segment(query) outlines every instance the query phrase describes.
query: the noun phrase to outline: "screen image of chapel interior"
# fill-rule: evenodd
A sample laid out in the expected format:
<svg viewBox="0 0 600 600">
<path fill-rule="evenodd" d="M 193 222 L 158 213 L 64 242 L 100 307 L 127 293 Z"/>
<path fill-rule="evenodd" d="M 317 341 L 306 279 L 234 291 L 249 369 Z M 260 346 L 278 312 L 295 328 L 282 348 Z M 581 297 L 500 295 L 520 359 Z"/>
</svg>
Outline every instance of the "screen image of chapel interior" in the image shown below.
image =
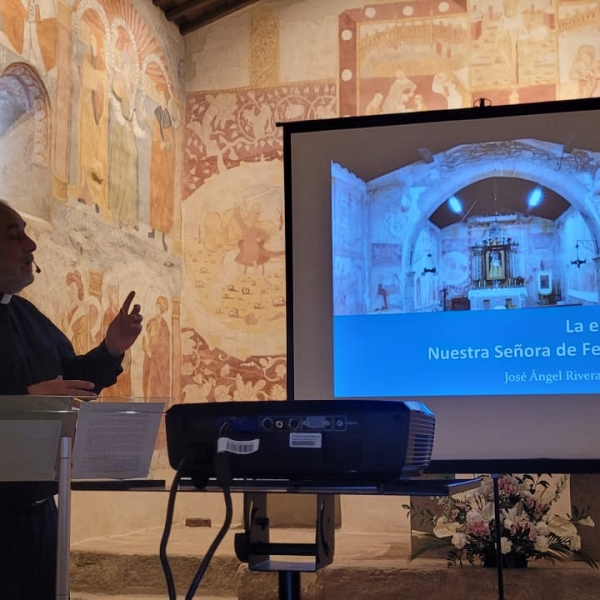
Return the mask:
<svg viewBox="0 0 600 600">
<path fill-rule="evenodd" d="M 575 134 L 560 142 L 530 139 L 458 145 L 435 153 L 427 148 L 414 148 L 415 160 L 367 182 L 345 165 L 332 161 L 331 180 L 334 315 L 472 310 L 504 310 L 599 304 L 598 287 L 600 212 L 600 149 L 578 148 Z"/>
</svg>

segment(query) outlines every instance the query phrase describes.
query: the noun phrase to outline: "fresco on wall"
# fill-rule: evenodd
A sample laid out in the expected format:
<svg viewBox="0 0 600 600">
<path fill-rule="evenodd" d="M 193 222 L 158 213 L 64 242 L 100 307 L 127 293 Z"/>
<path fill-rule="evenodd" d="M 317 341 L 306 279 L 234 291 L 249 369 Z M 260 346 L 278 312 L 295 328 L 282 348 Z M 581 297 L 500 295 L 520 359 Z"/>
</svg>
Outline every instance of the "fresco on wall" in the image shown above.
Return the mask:
<svg viewBox="0 0 600 600">
<path fill-rule="evenodd" d="M 195 397 L 212 401 L 239 399 L 281 399 L 285 397 L 286 377 L 285 360 L 281 332 L 285 330 L 285 306 L 284 224 L 282 202 L 279 186 L 280 161 L 269 161 L 258 165 L 264 176 L 262 185 L 252 185 L 249 175 L 254 169 L 252 164 L 243 163 L 227 171 L 222 178 L 212 177 L 184 203 L 184 236 L 189 242 L 186 246 L 186 277 L 183 283 L 185 294 L 196 299 L 193 313 L 188 305 L 185 310 L 186 338 L 182 343 L 182 388 L 185 401 L 192 401 Z M 235 195 L 227 192 L 241 181 L 246 181 L 246 188 Z M 201 325 L 192 327 L 188 324 L 196 322 Z"/>
<path fill-rule="evenodd" d="M 43 75 L 54 68 L 56 64 L 56 49 L 58 25 L 55 11 L 54 0 L 3 0 L 0 4 L 0 43 L 11 50 Z"/>
<path fill-rule="evenodd" d="M 188 303 L 186 327 L 182 344 L 182 402 L 209 401 L 285 399 L 287 374 L 285 356 L 285 284 L 283 196 L 281 186 L 282 134 L 276 123 L 283 121 L 335 117 L 335 86 L 329 82 L 309 83 L 247 91 L 222 91 L 187 95 L 184 171 L 184 227 L 186 270 L 183 293 L 194 305 L 193 312 Z M 266 174 L 261 185 L 253 185 L 253 167 Z M 241 182 L 243 190 L 235 190 Z"/>
<path fill-rule="evenodd" d="M 101 402 L 113 398 L 148 399 L 169 396 L 179 389 L 179 356 L 174 356 L 173 336 L 179 336 L 179 312 L 180 273 L 178 268 L 181 236 L 177 230 L 180 187 L 175 183 L 180 125 L 181 91 L 175 68 L 182 59 L 183 41 L 177 47 L 177 38 L 161 40 L 155 31 L 165 32 L 164 15 L 156 9 L 144 10 L 142 18 L 134 3 L 123 0 L 84 0 L 62 3 L 51 0 L 2 0 L 0 7 L 0 196 L 25 215 L 30 233 L 38 245 L 36 260 L 43 270 L 22 294 L 38 305 L 68 336 L 77 352 L 85 352 L 98 345 L 128 292 L 133 289 L 147 319 L 143 336 L 123 357 L 123 372 L 114 386 L 103 391 Z M 158 376 L 157 362 L 168 365 Z"/>
<path fill-rule="evenodd" d="M 495 104 L 598 95 L 600 72 L 600 2 L 545 0 L 512 0 L 389 2 L 344 7 L 342 2 L 332 3 L 329 15 L 320 3 L 318 23 L 324 36 L 337 37 L 338 65 L 327 77 L 312 80 L 306 64 L 300 82 L 290 72 L 281 73 L 281 48 L 295 24 L 285 12 L 261 6 L 251 11 L 247 50 L 248 86 L 229 85 L 224 71 L 223 85 L 189 92 L 183 109 L 177 51 L 164 33 L 163 15 L 151 22 L 128 0 L 80 0 L 61 4 L 61 28 L 55 0 L 1 0 L 0 11 L 0 144 L 11 151 L 0 153 L 1 193 L 23 210 L 55 228 L 72 230 L 67 239 L 42 229 L 41 258 L 60 248 L 63 267 L 52 267 L 52 286 L 72 290 L 51 309 L 78 342 L 76 315 L 86 308 L 88 343 L 101 338 L 118 297 L 125 295 L 128 279 L 135 280 L 148 318 L 163 319 L 169 330 L 169 349 L 161 352 L 171 366 L 170 386 L 174 394 L 179 388 L 179 359 L 183 360 L 184 399 L 281 398 L 285 387 L 285 283 L 281 122 L 351 115 L 468 107 L 482 97 Z M 111 393 L 151 394 L 150 331 L 146 349 L 136 348 L 125 360 L 125 373 Z M 180 339 L 173 301 L 181 295 L 186 334 Z M 22 161 L 28 166 L 28 194 L 22 195 Z M 214 37 L 231 24 L 226 19 L 210 28 Z M 310 39 L 304 42 L 330 48 L 329 40 Z M 310 20 L 315 3 L 308 3 L 303 19 Z M 83 300 L 79 299 L 78 279 L 83 286 Z M 585 280 L 572 283 L 585 291 Z"/>
<path fill-rule="evenodd" d="M 97 304 L 93 300 L 93 296 L 86 293 L 80 270 L 74 270 L 67 273 L 65 280 L 67 290 L 68 302 L 59 327 L 71 341 L 76 354 L 84 354 L 97 345 L 98 333 L 100 325 L 100 315 Z"/>
<path fill-rule="evenodd" d="M 65 306 L 57 306 L 58 315 L 55 321 L 70 340 L 77 354 L 84 354 L 101 343 L 105 336 L 108 327 L 117 314 L 126 294 L 120 294 L 118 284 L 105 282 L 103 273 L 92 269 L 85 276 L 76 268 L 66 274 L 65 283 L 67 300 Z M 139 344 L 143 355 L 141 366 L 141 393 L 137 394 L 145 399 L 168 398 L 172 395 L 171 370 L 172 338 L 170 320 L 169 299 L 161 294 L 153 302 L 149 294 L 140 302 L 144 307 L 145 320 Z M 134 347 L 126 352 L 122 365 L 124 370 L 114 385 L 104 390 L 102 394 L 104 398 L 127 398 L 133 395 L 131 376 L 132 358 L 130 354 L 138 348 Z"/>
<path fill-rule="evenodd" d="M 157 296 L 154 313 L 145 323 L 141 342 L 144 355 L 142 376 L 143 394 L 145 398 L 165 398 L 171 395 L 171 370 L 170 366 L 171 350 L 171 333 L 166 318 L 169 308 L 169 300 L 164 296 Z"/>
<path fill-rule="evenodd" d="M 22 170 L 23 164 L 28 166 L 28 182 L 30 186 L 25 203 L 27 209 L 35 213 L 40 212 L 51 185 L 48 169 L 50 150 L 51 109 L 49 96 L 45 86 L 35 69 L 22 62 L 12 62 L 3 68 L 0 78 L 0 143 L 3 150 L 0 154 L 0 180 L 2 184 L 2 195 L 7 198 L 18 196 L 23 185 Z"/>
<path fill-rule="evenodd" d="M 315 82 L 282 87 L 243 91 L 228 91 L 187 94 L 186 129 L 184 140 L 185 153 L 184 166 L 184 199 L 212 176 L 221 174 L 243 162 L 253 163 L 259 161 L 278 160 L 282 159 L 282 133 L 278 122 L 335 117 L 335 85 L 327 82 Z"/>
<path fill-rule="evenodd" d="M 435 3 L 417 3 L 395 3 L 375 6 L 362 10 L 347 11 L 340 17 L 340 78 L 350 94 L 350 83 L 356 77 L 355 99 L 351 101 L 355 106 L 353 113 L 363 114 L 392 113 L 461 107 L 468 103 L 468 25 L 465 3 L 455 2 Z"/>
<path fill-rule="evenodd" d="M 172 402 L 171 370 L 171 357 L 172 351 L 171 332 L 168 321 L 169 311 L 169 300 L 164 296 L 160 295 L 155 299 L 154 308 L 154 313 L 149 313 L 145 320 L 141 337 L 141 344 L 143 353 L 142 374 L 142 387 L 144 399 L 162 399 L 166 404 L 167 410 Z M 161 421 L 157 437 L 156 447 L 161 449 L 166 448 L 166 431 L 164 421 Z M 145 302 L 148 312 L 150 309 L 151 302 Z"/>
<path fill-rule="evenodd" d="M 552 100 L 556 98 L 555 85 L 557 74 L 557 61 L 556 16 L 552 4 L 541 0 L 524 3 L 513 0 L 485 0 L 477 3 L 477 9 L 471 11 L 471 85 L 473 101 L 484 96 L 493 104 L 500 104 Z"/>
<path fill-rule="evenodd" d="M 557 11 L 559 27 L 558 45 L 559 49 L 558 66 L 558 99 L 594 97 L 600 95 L 600 30 L 598 26 L 600 19 L 600 2 L 561 2 Z"/>
<path fill-rule="evenodd" d="M 340 115 L 347 115 L 468 107 L 483 99 L 486 104 L 507 104 L 593 96 L 598 78 L 600 5 L 596 2 L 552 2 L 540 0 L 524 3 L 517 0 L 481 0 L 476 3 L 454 2 L 404 2 L 374 5 L 364 9 L 352 9 L 341 14 L 339 21 L 340 62 L 339 75 Z"/>
<path fill-rule="evenodd" d="M 175 137 L 174 130 L 178 125 L 178 116 L 173 113 L 171 98 L 172 91 L 169 91 L 168 87 L 162 86 L 158 90 L 158 103 L 152 112 L 151 123 L 151 151 L 149 181 L 150 192 L 149 196 L 149 223 L 151 230 L 147 237 L 155 237 L 157 231 L 161 233 L 163 249 L 167 251 L 166 234 L 172 231 L 173 223 L 174 199 L 175 164 Z"/>
<path fill-rule="evenodd" d="M 129 4 L 118 0 L 92 2 L 87 0 L 76 5 L 72 27 L 73 38 L 72 46 L 75 92 L 73 99 L 73 114 L 71 142 L 71 186 L 69 196 L 108 222 L 128 231 L 142 232 L 149 239 L 157 239 L 164 252 L 168 250 L 167 236 L 173 229 L 176 191 L 175 178 L 176 151 L 175 132 L 179 127 L 179 111 L 176 105 L 174 80 L 160 42 L 147 24 Z"/>
<path fill-rule="evenodd" d="M 278 331 L 263 319 L 253 324 L 254 317 L 263 313 L 244 302 L 241 289 L 268 289 L 260 284 L 260 260 L 244 273 L 239 226 L 235 218 L 236 210 L 270 213 L 270 226 L 262 233 L 267 248 L 277 211 L 283 206 L 283 183 L 280 165 L 278 175 L 264 167 L 266 161 L 280 162 L 282 152 L 275 122 L 332 117 L 471 107 L 481 102 L 494 105 L 599 95 L 600 65 L 600 2 L 544 0 L 482 0 L 477 2 L 424 0 L 420 2 L 383 2 L 339 10 L 340 3 L 332 7 L 331 21 L 336 23 L 338 62 L 335 85 L 327 80 L 275 85 L 276 70 L 270 68 L 268 85 L 253 79 L 250 88 L 201 90 L 188 93 L 184 142 L 184 230 L 186 271 L 191 275 L 184 285 L 184 297 L 198 304 L 195 313 L 185 310 L 186 334 L 183 344 L 184 378 L 187 402 L 193 393 L 206 400 L 233 399 L 240 391 L 234 380 L 225 380 L 215 393 L 223 374 L 251 354 L 283 358 L 285 353 L 261 354 L 260 349 L 284 348 L 285 331 L 282 323 Z M 269 42 L 275 65 L 284 39 L 293 39 L 287 14 L 260 6 L 252 11 L 248 62 L 250 70 L 262 57 L 253 50 Z M 415 301 L 419 306 L 439 301 L 426 289 L 414 289 Z M 264 333 L 239 342 L 240 323 Z M 260 184 L 270 188 L 269 195 L 255 203 L 248 197 Z M 265 379 L 265 390 L 251 390 L 251 398 L 271 397 Z M 270 257 L 264 262 L 265 273 L 272 273 L 279 261 Z M 211 27 L 211 35 L 217 36 L 231 21 Z M 278 28 L 278 35 L 267 34 L 262 22 Z M 465 265 L 456 263 L 456 277 L 464 277 Z M 310 21 L 312 12 L 308 4 L 303 18 Z M 255 244 L 254 257 L 261 257 L 259 243 Z M 285 82 L 293 81 L 293 73 L 284 73 Z M 320 6 L 318 24 L 326 22 Z M 450 247 L 447 261 L 454 264 Z"/>
<path fill-rule="evenodd" d="M 251 355 L 242 360 L 219 348 L 209 346 L 205 339 L 192 328 L 182 329 L 182 402 L 207 402 L 259 400 L 284 400 L 287 394 L 286 385 L 286 377 L 287 373 L 285 355 Z"/>
<path fill-rule="evenodd" d="M 80 84 L 77 111 L 77 154 L 76 199 L 86 205 L 93 205 L 103 218 L 112 220 L 108 202 L 108 185 L 109 112 L 107 63 L 104 59 L 105 51 L 104 37 L 87 26 L 81 26 L 80 31 L 86 48 L 79 67 Z"/>
</svg>

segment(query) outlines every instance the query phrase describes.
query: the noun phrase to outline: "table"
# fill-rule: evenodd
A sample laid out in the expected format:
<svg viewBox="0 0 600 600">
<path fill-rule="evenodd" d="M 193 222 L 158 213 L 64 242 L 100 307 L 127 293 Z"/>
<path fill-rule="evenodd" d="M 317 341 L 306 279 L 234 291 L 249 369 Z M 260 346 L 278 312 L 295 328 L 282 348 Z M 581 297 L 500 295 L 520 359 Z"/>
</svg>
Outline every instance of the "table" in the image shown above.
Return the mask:
<svg viewBox="0 0 600 600">
<path fill-rule="evenodd" d="M 522 308 L 527 306 L 527 289 L 524 287 L 499 287 L 497 288 L 488 288 L 472 289 L 468 292 L 468 296 L 471 310 L 494 309 L 498 307 L 506 307 L 509 302 L 514 308 Z"/>
</svg>

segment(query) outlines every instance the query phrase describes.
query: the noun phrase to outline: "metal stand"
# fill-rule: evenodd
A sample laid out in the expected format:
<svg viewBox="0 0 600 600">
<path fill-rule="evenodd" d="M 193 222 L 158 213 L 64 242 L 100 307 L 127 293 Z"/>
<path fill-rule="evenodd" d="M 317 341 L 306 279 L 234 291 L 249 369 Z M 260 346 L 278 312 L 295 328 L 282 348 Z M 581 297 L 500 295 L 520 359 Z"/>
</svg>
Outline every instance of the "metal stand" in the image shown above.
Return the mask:
<svg viewBox="0 0 600 600">
<path fill-rule="evenodd" d="M 498 482 L 499 474 L 491 474 L 493 484 L 494 504 L 495 526 L 496 564 L 497 571 L 498 591 L 498 600 L 504 600 L 503 566 L 501 546 L 501 530 L 500 507 L 499 486 Z"/>
<path fill-rule="evenodd" d="M 301 587 L 300 572 L 296 571 L 278 571 L 279 593 L 279 600 L 295 600 L 301 598 Z"/>
<path fill-rule="evenodd" d="M 69 580 L 70 576 L 70 523 L 71 501 L 71 461 L 72 439 L 67 437 L 60 437 L 59 474 L 58 513 L 57 548 L 56 587 L 56 600 L 69 600 L 70 592 Z"/>
<path fill-rule="evenodd" d="M 301 587 L 300 576 L 301 572 L 314 572 L 328 565 L 333 561 L 335 525 L 335 507 L 333 494 L 316 494 L 316 534 L 314 543 L 270 543 L 269 522 L 267 514 L 267 492 L 244 492 L 244 532 L 236 534 L 234 540 L 236 555 L 240 561 L 248 563 L 250 570 L 278 572 L 279 592 L 279 600 L 299 600 L 301 596 Z M 312 557 L 313 561 L 273 561 L 271 555 L 283 556 Z"/>
</svg>

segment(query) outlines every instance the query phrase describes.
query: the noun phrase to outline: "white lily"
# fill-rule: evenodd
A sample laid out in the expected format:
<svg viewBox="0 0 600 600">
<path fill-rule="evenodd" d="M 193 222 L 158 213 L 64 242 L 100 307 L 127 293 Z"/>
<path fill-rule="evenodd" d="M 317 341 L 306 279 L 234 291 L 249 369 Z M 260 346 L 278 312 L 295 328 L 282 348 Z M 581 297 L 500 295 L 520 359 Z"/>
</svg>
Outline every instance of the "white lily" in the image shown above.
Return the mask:
<svg viewBox="0 0 600 600">
<path fill-rule="evenodd" d="M 577 530 L 574 524 L 568 519 L 564 517 L 557 515 L 553 515 L 548 521 L 548 526 L 551 532 L 560 537 L 572 537 L 577 535 Z"/>
<path fill-rule="evenodd" d="M 460 525 L 456 522 L 447 522 L 447 520 L 440 519 L 433 528 L 433 532 L 436 537 L 441 538 L 450 537 L 454 535 L 457 531 Z"/>
<path fill-rule="evenodd" d="M 501 554 L 505 554 L 509 553 L 512 549 L 513 545 L 511 541 L 507 538 L 505 537 L 501 537 Z"/>
<path fill-rule="evenodd" d="M 538 536 L 536 539 L 534 544 L 535 550 L 544 553 L 548 551 L 549 549 L 549 541 L 547 537 L 545 536 Z"/>
<path fill-rule="evenodd" d="M 452 543 L 455 548 L 460 549 L 464 548 L 468 541 L 468 537 L 466 534 L 459 532 L 455 532 L 452 537 Z"/>
<path fill-rule="evenodd" d="M 595 524 L 593 520 L 589 515 L 587 518 L 581 519 L 576 522 L 578 526 L 579 525 L 593 527 L 595 527 Z"/>
</svg>

